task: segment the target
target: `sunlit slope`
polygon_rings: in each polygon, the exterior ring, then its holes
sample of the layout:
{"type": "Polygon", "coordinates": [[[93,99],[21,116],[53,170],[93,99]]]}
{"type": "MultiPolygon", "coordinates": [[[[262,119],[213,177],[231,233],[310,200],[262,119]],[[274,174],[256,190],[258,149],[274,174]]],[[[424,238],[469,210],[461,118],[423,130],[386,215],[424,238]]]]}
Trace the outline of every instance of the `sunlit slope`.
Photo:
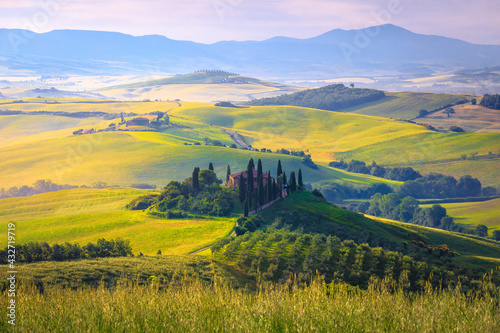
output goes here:
{"type": "MultiPolygon", "coordinates": [[[[479,179],[484,186],[500,186],[500,160],[498,159],[474,160],[463,160],[417,165],[413,166],[413,168],[423,173],[435,172],[440,173],[458,178],[465,174],[470,174],[479,179]]],[[[479,151],[483,149],[478,149],[479,151]]]]}
{"type": "Polygon", "coordinates": [[[465,99],[465,95],[436,94],[430,93],[401,92],[386,92],[386,97],[377,101],[350,108],[343,109],[342,111],[375,116],[408,119],[418,118],[420,110],[424,110],[431,111],[442,107],[446,105],[456,103],[465,99]]]}
{"type": "Polygon", "coordinates": [[[429,161],[446,158],[459,158],[461,154],[468,154],[472,152],[496,151],[500,145],[500,133],[440,133],[429,131],[417,125],[385,118],[296,107],[276,106],[229,108],[215,107],[211,105],[190,103],[171,111],[172,114],[232,129],[237,132],[243,130],[242,134],[253,138],[253,147],[273,149],[283,148],[309,151],[315,161],[328,162],[335,159],[357,159],[369,162],[373,160],[380,164],[397,164],[421,161],[429,161]]]}
{"type": "Polygon", "coordinates": [[[179,106],[177,102],[160,101],[150,102],[132,102],[101,100],[78,99],[40,98],[28,98],[23,99],[24,103],[13,103],[17,100],[10,100],[0,101],[0,110],[6,110],[27,111],[25,112],[36,111],[63,112],[82,112],[131,113],[143,114],[158,111],[164,112],[179,106]]]}
{"type": "MultiPolygon", "coordinates": [[[[19,245],[30,241],[54,243],[76,242],[83,246],[89,242],[96,242],[99,238],[112,239],[119,237],[130,240],[133,251],[136,255],[140,253],[154,255],[159,249],[164,254],[185,254],[212,243],[217,239],[230,233],[234,225],[234,218],[210,218],[198,220],[176,220],[158,219],[150,217],[141,211],[126,211],[123,207],[135,197],[151,192],[144,190],[140,190],[117,188],[99,190],[93,189],[75,189],[37,195],[32,197],[5,199],[0,199],[0,216],[2,223],[15,222],[17,235],[16,241],[19,245]]],[[[0,248],[6,247],[6,239],[0,241],[0,248]]]]}
{"type": "Polygon", "coordinates": [[[492,230],[500,230],[500,199],[488,200],[490,201],[480,202],[448,203],[442,205],[447,211],[448,215],[453,216],[455,222],[462,224],[469,224],[475,227],[480,224],[488,226],[491,236],[492,230]]]}
{"type": "MultiPolygon", "coordinates": [[[[146,183],[164,186],[171,180],[181,181],[190,176],[194,167],[208,168],[208,164],[212,162],[219,177],[225,180],[227,164],[231,166],[233,172],[244,170],[250,158],[262,159],[265,168],[275,174],[278,160],[281,159],[284,170],[289,172],[303,168],[304,182],[312,183],[324,180],[334,180],[343,179],[361,184],[369,184],[383,180],[370,176],[350,174],[325,167],[314,169],[305,166],[298,157],[275,154],[254,152],[245,150],[201,145],[185,145],[180,142],[190,143],[194,140],[170,133],[120,132],[108,132],[89,135],[76,136],[0,148],[0,155],[5,158],[0,159],[0,187],[8,188],[12,186],[28,185],[39,179],[50,179],[59,184],[90,185],[96,181],[103,181],[110,185],[128,186],[134,183],[146,183]]],[[[397,183],[386,181],[391,184],[397,183]]]]}
{"type": "Polygon", "coordinates": [[[8,115],[6,116],[0,116],[0,147],[15,144],[45,140],[49,139],[65,137],[71,135],[73,131],[82,128],[103,128],[112,121],[104,121],[99,118],[77,118],[46,115],[8,115]]]}

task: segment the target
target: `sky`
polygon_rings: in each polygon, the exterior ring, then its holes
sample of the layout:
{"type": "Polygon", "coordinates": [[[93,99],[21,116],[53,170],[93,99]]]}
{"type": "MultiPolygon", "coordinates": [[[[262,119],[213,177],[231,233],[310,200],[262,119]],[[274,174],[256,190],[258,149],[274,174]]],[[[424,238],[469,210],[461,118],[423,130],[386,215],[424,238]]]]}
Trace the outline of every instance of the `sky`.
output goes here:
{"type": "Polygon", "coordinates": [[[69,29],[114,31],[139,36],[153,34],[163,35],[172,39],[209,43],[225,40],[262,40],[277,36],[309,38],[334,29],[358,29],[381,24],[392,23],[417,33],[446,36],[480,44],[500,44],[500,1],[495,0],[293,0],[0,0],[0,28],[21,28],[41,33],[57,29],[69,29]]]}

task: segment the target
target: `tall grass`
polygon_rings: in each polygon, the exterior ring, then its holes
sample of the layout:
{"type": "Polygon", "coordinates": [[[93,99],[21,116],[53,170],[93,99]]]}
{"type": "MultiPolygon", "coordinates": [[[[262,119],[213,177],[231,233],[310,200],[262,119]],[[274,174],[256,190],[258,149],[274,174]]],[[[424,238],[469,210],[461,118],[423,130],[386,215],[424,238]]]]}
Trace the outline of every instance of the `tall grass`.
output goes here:
{"type": "MultiPolygon", "coordinates": [[[[429,288],[423,293],[406,294],[397,287],[393,291],[391,284],[376,282],[365,292],[344,284],[327,285],[318,279],[308,287],[269,284],[263,285],[255,292],[234,289],[225,285],[207,285],[196,281],[185,284],[181,287],[174,287],[157,290],[154,282],[149,286],[122,286],[113,291],[103,288],[74,290],[54,288],[40,293],[32,287],[24,287],[19,290],[17,310],[17,325],[13,331],[26,332],[381,332],[498,332],[500,328],[499,290],[487,281],[483,282],[483,290],[467,294],[459,290],[434,290],[429,288]]],[[[5,316],[0,316],[0,330],[6,330],[8,326],[5,316]]],[[[6,297],[2,297],[2,307],[6,307],[6,297]]]]}

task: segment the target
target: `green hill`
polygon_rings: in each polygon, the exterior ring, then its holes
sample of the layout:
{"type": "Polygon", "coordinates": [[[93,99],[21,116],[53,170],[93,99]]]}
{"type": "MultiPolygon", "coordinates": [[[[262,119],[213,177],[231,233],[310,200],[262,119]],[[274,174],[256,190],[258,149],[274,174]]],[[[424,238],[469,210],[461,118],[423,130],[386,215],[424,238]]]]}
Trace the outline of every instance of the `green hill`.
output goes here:
{"type": "MultiPolygon", "coordinates": [[[[304,217],[293,223],[297,227],[302,227],[305,232],[318,232],[330,234],[337,234],[340,226],[344,235],[352,235],[356,241],[366,236],[367,233],[377,237],[398,243],[415,241],[419,241],[436,246],[445,244],[459,255],[454,259],[463,263],[472,263],[477,259],[489,261],[491,266],[500,263],[500,243],[498,242],[479,237],[431,228],[379,218],[371,218],[340,208],[312,195],[311,191],[293,194],[285,200],[278,203],[265,210],[260,214],[267,220],[273,220],[283,212],[291,215],[304,217]]],[[[365,242],[370,241],[369,236],[365,242]]]]}
{"type": "Polygon", "coordinates": [[[341,84],[335,84],[319,88],[309,89],[291,94],[254,100],[246,103],[248,105],[260,106],[279,105],[287,105],[321,109],[335,111],[341,109],[379,100],[385,96],[384,92],[371,89],[348,88],[341,84]]]}
{"type": "Polygon", "coordinates": [[[174,110],[170,114],[197,121],[224,127],[251,138],[253,147],[258,148],[263,147],[274,150],[282,148],[308,151],[316,162],[327,163],[335,159],[371,161],[375,160],[378,164],[391,165],[403,165],[408,163],[425,162],[451,158],[460,158],[461,154],[469,154],[478,151],[481,155],[496,151],[500,145],[500,133],[439,133],[427,130],[422,126],[386,118],[289,106],[253,106],[244,108],[219,108],[208,104],[190,103],[174,110]]]}
{"type": "MultiPolygon", "coordinates": [[[[119,237],[129,240],[134,254],[142,253],[152,255],[161,250],[163,254],[186,254],[213,243],[217,239],[228,235],[234,227],[234,218],[208,218],[197,220],[179,219],[159,219],[151,217],[140,211],[130,211],[124,210],[125,205],[133,199],[151,191],[117,188],[107,189],[74,189],[36,195],[31,197],[0,199],[0,218],[3,223],[16,222],[16,243],[21,244],[32,242],[46,242],[50,244],[67,242],[85,245],[89,242],[95,243],[99,238],[114,239],[119,237]]],[[[0,240],[0,248],[6,248],[7,240],[0,240]]]]}
{"type": "MultiPolygon", "coordinates": [[[[402,92],[385,92],[386,96],[376,101],[367,103],[357,106],[343,109],[342,111],[375,116],[408,119],[418,118],[420,110],[426,110],[430,112],[434,110],[443,108],[447,105],[454,104],[463,100],[468,96],[464,95],[436,94],[428,93],[402,92]]],[[[425,122],[424,118],[421,122],[425,122]]]]}
{"type": "Polygon", "coordinates": [[[256,84],[274,87],[281,87],[282,85],[277,83],[261,80],[224,71],[213,70],[211,71],[200,71],[193,73],[178,75],[171,77],[128,84],[118,85],[99,89],[96,91],[105,90],[120,89],[139,88],[163,85],[184,84],[218,84],[222,83],[237,84],[256,84]]]}

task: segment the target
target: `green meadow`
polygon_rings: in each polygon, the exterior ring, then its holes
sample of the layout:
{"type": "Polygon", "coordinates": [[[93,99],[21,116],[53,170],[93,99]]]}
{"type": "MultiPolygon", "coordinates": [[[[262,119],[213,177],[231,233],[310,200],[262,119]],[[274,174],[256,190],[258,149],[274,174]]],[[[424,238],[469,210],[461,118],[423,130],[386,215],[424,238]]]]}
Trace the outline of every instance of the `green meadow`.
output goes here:
{"type": "Polygon", "coordinates": [[[490,151],[496,151],[500,145],[500,133],[439,133],[427,130],[423,127],[405,122],[379,117],[296,107],[274,106],[230,108],[215,107],[208,104],[190,103],[173,110],[170,114],[231,129],[253,139],[252,147],[259,148],[277,149],[282,148],[308,151],[315,161],[325,163],[337,159],[355,159],[370,162],[374,159],[378,164],[395,165],[444,159],[460,158],[461,154],[469,154],[475,152],[486,154],[490,151]]]}
{"type": "Polygon", "coordinates": [[[445,105],[456,103],[465,99],[468,96],[462,95],[436,94],[430,93],[401,92],[386,92],[386,97],[377,101],[361,105],[356,107],[343,109],[342,111],[375,116],[408,119],[418,118],[420,109],[430,111],[441,108],[445,105]]]}
{"type": "Polygon", "coordinates": [[[490,201],[479,202],[451,203],[441,204],[447,211],[448,215],[453,216],[456,223],[470,225],[474,227],[481,224],[487,226],[489,230],[490,236],[493,230],[500,230],[500,199],[488,200],[490,201]]]}

